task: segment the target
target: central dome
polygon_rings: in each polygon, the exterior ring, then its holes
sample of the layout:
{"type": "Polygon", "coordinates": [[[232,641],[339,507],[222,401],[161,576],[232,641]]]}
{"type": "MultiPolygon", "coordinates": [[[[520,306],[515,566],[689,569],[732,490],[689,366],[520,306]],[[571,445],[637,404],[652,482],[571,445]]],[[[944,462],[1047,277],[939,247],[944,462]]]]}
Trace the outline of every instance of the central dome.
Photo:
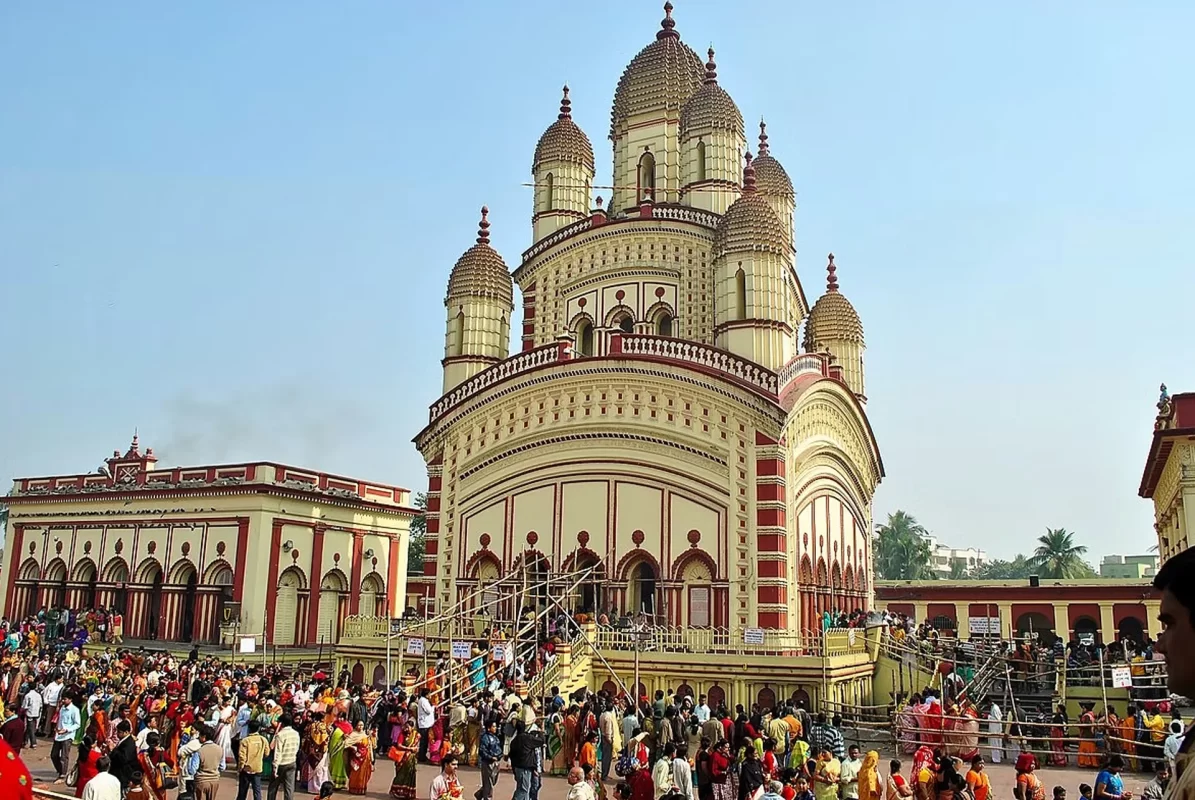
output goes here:
{"type": "Polygon", "coordinates": [[[670,111],[678,115],[683,105],[702,84],[704,76],[703,64],[696,52],[682,42],[671,17],[672,5],[667,2],[664,7],[666,15],[655,40],[640,51],[632,60],[619,80],[612,105],[610,138],[615,138],[618,125],[634,115],[660,111],[670,111]]]}

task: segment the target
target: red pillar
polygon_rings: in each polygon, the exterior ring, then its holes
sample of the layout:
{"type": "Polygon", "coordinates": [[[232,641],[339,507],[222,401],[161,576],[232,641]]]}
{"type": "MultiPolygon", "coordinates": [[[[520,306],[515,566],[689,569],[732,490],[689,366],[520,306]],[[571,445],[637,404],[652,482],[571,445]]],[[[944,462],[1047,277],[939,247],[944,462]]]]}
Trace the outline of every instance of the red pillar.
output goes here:
{"type": "Polygon", "coordinates": [[[313,530],[311,582],[307,633],[307,642],[312,643],[318,641],[318,628],[320,588],[320,584],[322,577],[322,557],[325,526],[316,526],[313,530]]]}
{"type": "MultiPolygon", "coordinates": [[[[268,645],[273,643],[273,626],[271,616],[275,607],[277,597],[278,567],[280,556],[283,523],[275,518],[272,528],[267,577],[267,586],[266,603],[263,612],[263,621],[265,641],[268,645]]],[[[241,540],[238,536],[238,562],[236,574],[237,585],[233,588],[235,595],[239,600],[245,570],[244,555],[242,555],[241,540]]],[[[248,522],[244,521],[242,525],[246,535],[246,553],[247,551],[247,540],[248,522]]]]}
{"type": "MultiPolygon", "coordinates": [[[[349,591],[349,615],[359,614],[359,609],[363,545],[363,539],[364,533],[360,531],[353,531],[352,538],[351,573],[349,591]]],[[[368,615],[376,612],[372,609],[367,609],[368,615]]]]}

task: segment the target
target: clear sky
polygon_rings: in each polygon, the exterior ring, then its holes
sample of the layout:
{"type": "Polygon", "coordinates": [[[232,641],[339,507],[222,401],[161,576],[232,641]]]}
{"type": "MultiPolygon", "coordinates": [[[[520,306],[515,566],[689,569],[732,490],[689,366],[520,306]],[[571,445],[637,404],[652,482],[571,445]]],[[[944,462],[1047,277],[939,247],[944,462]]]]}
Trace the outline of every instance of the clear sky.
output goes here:
{"type": "MultiPolygon", "coordinates": [[[[0,3],[0,330],[5,344],[0,416],[0,476],[89,471],[138,429],[167,465],[258,458],[284,461],[423,488],[423,463],[410,442],[439,393],[445,280],[458,255],[473,242],[480,205],[490,205],[493,241],[513,268],[530,239],[529,167],[536,139],[555,117],[561,83],[571,84],[574,116],[596,145],[600,183],[609,182],[608,111],[618,77],[633,55],[653,38],[663,12],[655,0],[614,4],[537,2],[39,2],[0,3]]],[[[766,114],[772,148],[797,184],[798,269],[811,302],[824,288],[825,253],[835,251],[842,287],[866,327],[869,410],[889,473],[876,498],[876,518],[903,507],[945,541],[1010,557],[1050,526],[1073,529],[1094,555],[1145,551],[1153,542],[1151,506],[1136,496],[1161,380],[1174,391],[1195,390],[1190,326],[1195,289],[1195,106],[1193,102],[1195,3],[722,3],[676,0],[677,30],[699,52],[715,44],[720,77],[751,127],[766,114]]]]}

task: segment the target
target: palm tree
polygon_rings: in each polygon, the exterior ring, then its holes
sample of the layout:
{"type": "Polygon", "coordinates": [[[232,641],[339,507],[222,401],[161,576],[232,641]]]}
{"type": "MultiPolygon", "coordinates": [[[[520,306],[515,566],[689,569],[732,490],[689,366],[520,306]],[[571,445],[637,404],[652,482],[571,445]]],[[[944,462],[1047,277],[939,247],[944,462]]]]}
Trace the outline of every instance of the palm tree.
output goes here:
{"type": "Polygon", "coordinates": [[[1073,534],[1062,528],[1056,529],[1047,529],[1046,533],[1038,539],[1039,544],[1034,553],[1032,560],[1035,567],[1039,570],[1042,577],[1054,579],[1062,579],[1084,577],[1090,574],[1090,568],[1081,557],[1087,552],[1087,547],[1075,544],[1073,534]]]}
{"type": "Polygon", "coordinates": [[[894,580],[910,580],[932,578],[934,574],[930,565],[931,555],[926,530],[911,515],[899,510],[889,515],[887,523],[876,525],[875,570],[880,578],[894,580]]]}

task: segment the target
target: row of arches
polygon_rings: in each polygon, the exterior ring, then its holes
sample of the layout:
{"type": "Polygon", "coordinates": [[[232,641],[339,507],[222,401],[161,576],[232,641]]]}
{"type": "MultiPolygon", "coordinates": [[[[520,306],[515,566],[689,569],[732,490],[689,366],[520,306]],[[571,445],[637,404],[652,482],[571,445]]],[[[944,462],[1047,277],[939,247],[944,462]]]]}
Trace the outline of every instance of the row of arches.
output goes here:
{"type": "MultiPolygon", "coordinates": [[[[574,318],[572,328],[577,354],[585,356],[595,355],[595,320],[588,314],[583,312],[574,318]]],[[[671,308],[664,303],[658,303],[647,312],[645,321],[650,328],[650,333],[660,336],[673,336],[675,328],[675,318],[671,308]]],[[[606,327],[623,333],[632,334],[636,332],[636,321],[630,308],[626,306],[618,306],[607,315],[606,327]]]]}
{"type": "Polygon", "coordinates": [[[314,598],[305,573],[297,566],[290,566],[279,575],[274,605],[267,613],[272,614],[271,641],[275,646],[320,645],[336,644],[341,636],[344,620],[353,610],[353,599],[357,602],[356,613],[365,616],[388,616],[385,583],[380,573],[371,572],[362,579],[360,586],[354,590],[349,579],[342,570],[335,568],[326,573],[321,579],[314,598]]]}
{"type": "MultiPolygon", "coordinates": [[[[598,554],[583,548],[566,559],[557,574],[568,574],[587,569],[592,571],[583,579],[554,587],[549,580],[552,573],[548,559],[534,550],[521,557],[507,574],[517,573],[526,563],[530,605],[547,606],[551,592],[569,591],[566,606],[573,612],[617,616],[624,614],[643,615],[657,624],[705,628],[726,626],[729,614],[729,588],[726,580],[719,577],[716,564],[703,550],[688,550],[667,573],[650,553],[632,550],[610,571],[598,554]]],[[[471,597],[472,607],[500,605],[503,614],[511,613],[507,606],[514,600],[501,598],[496,589],[490,589],[504,573],[497,557],[489,551],[481,551],[472,557],[466,566],[466,579],[457,582],[461,600],[471,597]]]]}
{"type": "Polygon", "coordinates": [[[93,559],[83,557],[70,570],[61,558],[53,559],[43,569],[32,557],[21,564],[17,578],[10,612],[16,619],[32,615],[42,608],[58,607],[79,610],[98,608],[114,609],[124,617],[124,637],[134,639],[212,642],[219,641],[218,623],[220,608],[233,599],[234,570],[223,558],[211,563],[201,577],[197,564],[185,558],[172,565],[168,574],[159,561],[151,557],[143,560],[131,577],[129,565],[123,558],[109,559],[101,573],[93,559]]]}
{"type": "Polygon", "coordinates": [[[819,557],[815,568],[808,555],[801,557],[798,572],[798,580],[801,620],[801,629],[805,631],[817,631],[821,629],[821,618],[825,612],[853,612],[856,608],[863,609],[868,606],[868,578],[863,566],[856,568],[849,564],[843,567],[835,560],[827,570],[826,560],[819,557]]]}

